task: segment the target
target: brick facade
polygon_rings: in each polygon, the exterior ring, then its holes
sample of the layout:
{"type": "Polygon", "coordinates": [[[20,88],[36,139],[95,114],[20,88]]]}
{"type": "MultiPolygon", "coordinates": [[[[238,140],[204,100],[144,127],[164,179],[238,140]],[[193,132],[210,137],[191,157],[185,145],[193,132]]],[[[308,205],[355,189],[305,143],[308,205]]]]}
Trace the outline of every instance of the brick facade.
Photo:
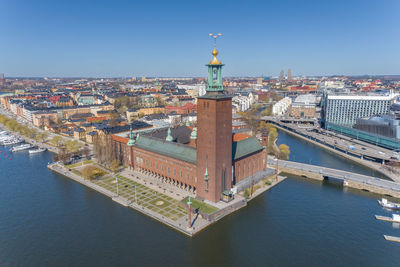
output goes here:
{"type": "Polygon", "coordinates": [[[231,189],[232,183],[232,102],[231,97],[212,98],[206,95],[198,99],[198,103],[197,108],[198,112],[197,119],[197,176],[199,180],[199,186],[197,191],[197,195],[203,198],[216,202],[220,200],[222,191],[231,189]],[[206,167],[208,172],[208,182],[204,178],[206,167]]]}

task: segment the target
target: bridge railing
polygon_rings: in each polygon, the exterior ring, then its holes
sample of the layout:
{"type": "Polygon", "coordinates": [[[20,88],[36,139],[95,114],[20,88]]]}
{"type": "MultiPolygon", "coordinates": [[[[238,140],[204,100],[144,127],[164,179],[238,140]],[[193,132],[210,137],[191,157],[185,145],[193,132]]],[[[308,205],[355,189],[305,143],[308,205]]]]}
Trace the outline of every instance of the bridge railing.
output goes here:
{"type": "MultiPolygon", "coordinates": [[[[307,171],[320,174],[323,176],[331,177],[344,180],[348,180],[373,186],[396,191],[400,191],[400,184],[395,182],[361,174],[349,172],[341,170],[335,169],[314,165],[290,161],[279,160],[279,166],[303,171],[307,171]]],[[[268,163],[272,165],[276,165],[276,160],[269,159],[268,163]]]]}

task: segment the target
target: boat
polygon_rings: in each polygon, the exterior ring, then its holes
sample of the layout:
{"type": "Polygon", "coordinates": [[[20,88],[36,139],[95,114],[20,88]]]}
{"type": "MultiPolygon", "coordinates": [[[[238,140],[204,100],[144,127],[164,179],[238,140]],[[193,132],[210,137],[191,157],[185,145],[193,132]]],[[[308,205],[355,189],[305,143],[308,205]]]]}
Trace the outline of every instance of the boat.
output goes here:
{"type": "Polygon", "coordinates": [[[28,150],[29,154],[34,154],[43,152],[47,150],[46,148],[38,148],[36,149],[30,149],[29,152],[28,150]]]}
{"type": "Polygon", "coordinates": [[[400,242],[400,237],[391,236],[387,235],[384,235],[384,238],[388,241],[396,242],[400,242]]]}
{"type": "Polygon", "coordinates": [[[24,142],[24,140],[23,139],[11,138],[12,139],[8,139],[2,142],[2,145],[5,146],[14,145],[24,142]]]}
{"type": "Polygon", "coordinates": [[[378,220],[387,221],[389,222],[400,223],[400,215],[398,214],[392,214],[392,217],[382,216],[379,215],[375,215],[375,218],[378,220]]]}
{"type": "Polygon", "coordinates": [[[378,200],[378,203],[383,207],[389,209],[395,210],[399,210],[400,208],[400,204],[395,203],[391,202],[384,198],[380,199],[382,200],[378,200]]]}
{"type": "Polygon", "coordinates": [[[11,152],[15,152],[24,150],[29,149],[33,147],[31,144],[21,144],[23,145],[16,146],[10,149],[11,152]]]}

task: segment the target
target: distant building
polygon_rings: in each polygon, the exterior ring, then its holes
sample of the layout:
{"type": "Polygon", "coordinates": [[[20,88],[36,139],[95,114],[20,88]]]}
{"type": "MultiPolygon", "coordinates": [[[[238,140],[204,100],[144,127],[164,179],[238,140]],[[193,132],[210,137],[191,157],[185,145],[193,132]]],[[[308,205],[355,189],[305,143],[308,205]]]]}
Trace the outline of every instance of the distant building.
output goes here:
{"type": "Polygon", "coordinates": [[[308,94],[306,95],[301,95],[297,97],[296,98],[292,103],[290,110],[290,115],[291,117],[300,118],[315,118],[316,116],[316,98],[314,95],[308,94]]]}
{"type": "Polygon", "coordinates": [[[272,110],[273,115],[276,116],[280,116],[284,114],[287,111],[291,104],[291,100],[289,97],[285,97],[273,105],[272,110]]]}
{"type": "Polygon", "coordinates": [[[4,74],[2,73],[0,73],[0,86],[4,86],[6,83],[4,76],[4,74]]]}
{"type": "Polygon", "coordinates": [[[357,119],[354,128],[371,133],[392,138],[400,139],[400,118],[396,118],[395,116],[385,115],[380,116],[376,116],[368,118],[363,118],[357,119]]]}
{"type": "Polygon", "coordinates": [[[292,76],[291,69],[288,69],[287,77],[287,81],[288,79],[289,81],[292,80],[292,76]]]}
{"type": "Polygon", "coordinates": [[[282,70],[280,71],[279,80],[283,81],[281,80],[284,80],[284,70],[282,70]]]}
{"type": "Polygon", "coordinates": [[[324,112],[323,114],[325,125],[331,123],[348,127],[352,127],[358,118],[364,118],[379,115],[388,114],[389,110],[395,99],[396,95],[391,92],[387,94],[376,94],[358,95],[354,94],[342,95],[335,95],[327,94],[324,103],[324,112]]]}

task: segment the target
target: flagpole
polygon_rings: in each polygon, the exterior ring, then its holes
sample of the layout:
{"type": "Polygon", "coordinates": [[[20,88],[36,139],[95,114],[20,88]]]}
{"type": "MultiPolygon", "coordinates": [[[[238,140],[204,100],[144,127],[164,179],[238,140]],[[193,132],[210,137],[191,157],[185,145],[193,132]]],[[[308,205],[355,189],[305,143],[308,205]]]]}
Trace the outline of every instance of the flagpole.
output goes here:
{"type": "Polygon", "coordinates": [[[115,178],[117,185],[117,196],[119,196],[119,192],[118,183],[118,178],[117,177],[115,178]]]}

